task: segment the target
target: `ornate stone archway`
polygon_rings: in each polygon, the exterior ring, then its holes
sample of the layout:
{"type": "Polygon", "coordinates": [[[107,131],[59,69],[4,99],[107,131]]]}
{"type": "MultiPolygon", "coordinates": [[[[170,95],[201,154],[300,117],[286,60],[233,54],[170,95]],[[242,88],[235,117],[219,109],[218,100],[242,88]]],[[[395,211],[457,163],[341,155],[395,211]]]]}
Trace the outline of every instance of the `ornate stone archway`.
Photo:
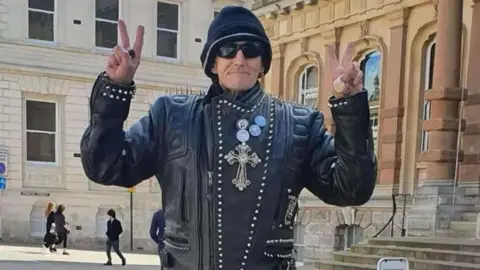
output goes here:
{"type": "Polygon", "coordinates": [[[32,206],[29,217],[30,223],[30,236],[35,238],[39,238],[43,237],[46,231],[45,223],[46,223],[45,211],[49,202],[53,202],[57,205],[54,199],[48,198],[40,197],[42,198],[38,198],[32,206]]]}
{"type": "MultiPolygon", "coordinates": [[[[405,76],[407,81],[406,86],[404,100],[407,100],[406,104],[404,120],[405,131],[402,140],[404,142],[402,152],[402,162],[401,166],[400,179],[413,179],[408,182],[404,182],[404,191],[412,194],[417,182],[419,175],[423,174],[424,166],[419,162],[419,152],[421,141],[419,134],[422,129],[422,121],[420,120],[424,94],[423,77],[424,72],[423,59],[426,43],[432,35],[436,33],[437,23],[435,19],[421,26],[412,41],[408,46],[407,53],[410,57],[406,64],[406,71],[405,76]],[[418,161],[412,164],[411,160],[418,161]]],[[[467,52],[468,54],[467,29],[463,23],[462,28],[462,35],[463,43],[461,59],[468,59],[467,52]]],[[[461,64],[462,69],[461,74],[461,81],[464,81],[466,76],[466,69],[467,61],[463,61],[461,64]]]]}
{"type": "MultiPolygon", "coordinates": [[[[317,84],[320,89],[323,75],[322,77],[323,69],[323,63],[321,59],[320,54],[316,52],[308,51],[297,57],[291,62],[287,69],[286,78],[286,90],[282,94],[281,98],[290,101],[297,102],[296,98],[298,95],[298,85],[299,77],[302,71],[302,67],[309,65],[315,65],[318,69],[318,80],[317,84]]],[[[318,94],[317,99],[317,103],[320,96],[318,94]]]]}

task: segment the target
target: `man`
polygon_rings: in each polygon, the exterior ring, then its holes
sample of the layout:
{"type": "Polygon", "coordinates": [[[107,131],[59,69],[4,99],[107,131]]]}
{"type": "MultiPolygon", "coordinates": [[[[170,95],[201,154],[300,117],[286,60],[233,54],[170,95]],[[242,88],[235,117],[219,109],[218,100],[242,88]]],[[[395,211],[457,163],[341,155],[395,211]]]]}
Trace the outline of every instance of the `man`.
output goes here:
{"type": "Polygon", "coordinates": [[[109,218],[107,222],[107,230],[106,234],[107,238],[106,245],[107,262],[103,265],[109,266],[113,266],[112,265],[111,251],[112,247],[122,262],[122,266],[126,266],[126,260],[120,250],[119,236],[123,233],[123,229],[120,221],[116,217],[116,213],[112,208],[106,212],[109,218]]]}
{"type": "Polygon", "coordinates": [[[241,7],[225,7],[212,22],[201,58],[205,74],[213,81],[206,96],[175,95],[158,98],[147,115],[125,132],[123,128],[135,90],[134,75],[140,62],[144,31],[142,25],[137,29],[136,40],[131,51],[125,23],[119,20],[121,43],[109,58],[106,71],[99,76],[93,87],[91,98],[91,121],[81,141],[82,162],[88,179],[101,184],[131,187],[155,175],[162,187],[162,202],[166,219],[165,240],[166,250],[162,257],[162,264],[166,269],[181,270],[199,270],[226,269],[261,270],[294,269],[293,252],[293,224],[297,210],[297,198],[304,187],[328,204],[340,206],[357,206],[366,203],[373,192],[376,176],[376,164],[371,133],[367,95],[362,86],[362,72],[351,62],[353,49],[349,44],[341,66],[338,62],[333,49],[329,50],[329,63],[337,91],[329,101],[336,126],[335,140],[324,128],[323,113],[272,98],[261,89],[257,80],[269,71],[272,55],[271,45],[260,22],[251,11],[241,7]]]}
{"type": "Polygon", "coordinates": [[[165,223],[164,214],[162,209],[159,209],[159,210],[155,212],[152,218],[152,220],[150,228],[150,236],[153,241],[157,244],[158,254],[161,255],[165,248],[164,239],[165,227],[165,223]]]}

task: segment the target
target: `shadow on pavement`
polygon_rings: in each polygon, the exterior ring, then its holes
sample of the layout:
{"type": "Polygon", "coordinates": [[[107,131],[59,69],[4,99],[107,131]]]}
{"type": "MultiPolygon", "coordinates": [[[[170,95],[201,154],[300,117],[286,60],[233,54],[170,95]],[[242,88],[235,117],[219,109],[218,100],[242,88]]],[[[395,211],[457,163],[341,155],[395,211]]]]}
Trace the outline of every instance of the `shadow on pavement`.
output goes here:
{"type": "Polygon", "coordinates": [[[31,261],[25,260],[21,261],[7,260],[0,260],[0,270],[29,270],[33,269],[38,270],[72,270],[95,269],[114,269],[119,268],[124,269],[147,270],[158,270],[160,266],[150,265],[143,265],[127,264],[126,266],[122,266],[118,263],[111,266],[104,266],[101,264],[90,263],[74,262],[50,261],[31,261]]]}

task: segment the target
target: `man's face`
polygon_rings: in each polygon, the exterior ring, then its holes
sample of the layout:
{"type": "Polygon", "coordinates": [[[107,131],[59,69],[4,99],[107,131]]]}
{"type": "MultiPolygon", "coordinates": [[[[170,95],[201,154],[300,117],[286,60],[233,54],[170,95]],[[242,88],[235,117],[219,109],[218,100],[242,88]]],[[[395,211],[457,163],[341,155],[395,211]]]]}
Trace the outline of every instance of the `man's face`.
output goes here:
{"type": "Polygon", "coordinates": [[[261,54],[263,53],[263,49],[260,43],[252,42],[237,42],[233,43],[227,44],[219,48],[214,66],[212,68],[212,73],[217,74],[221,86],[226,89],[232,91],[244,91],[253,87],[260,76],[264,71],[261,59],[261,54]]]}

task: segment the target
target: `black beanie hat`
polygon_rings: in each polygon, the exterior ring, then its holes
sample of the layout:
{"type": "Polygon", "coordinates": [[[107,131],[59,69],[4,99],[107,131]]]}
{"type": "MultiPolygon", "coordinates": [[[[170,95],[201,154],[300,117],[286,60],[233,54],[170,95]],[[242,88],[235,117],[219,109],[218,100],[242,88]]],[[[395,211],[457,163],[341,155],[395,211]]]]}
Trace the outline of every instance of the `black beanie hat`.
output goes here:
{"type": "Polygon", "coordinates": [[[264,47],[264,52],[261,57],[265,74],[269,71],[272,57],[272,51],[269,39],[259,19],[249,10],[243,7],[237,6],[225,6],[213,21],[209,27],[207,40],[205,44],[200,58],[205,74],[212,79],[218,77],[210,71],[214,63],[218,48],[230,42],[243,41],[254,41],[262,43],[264,47]]]}

